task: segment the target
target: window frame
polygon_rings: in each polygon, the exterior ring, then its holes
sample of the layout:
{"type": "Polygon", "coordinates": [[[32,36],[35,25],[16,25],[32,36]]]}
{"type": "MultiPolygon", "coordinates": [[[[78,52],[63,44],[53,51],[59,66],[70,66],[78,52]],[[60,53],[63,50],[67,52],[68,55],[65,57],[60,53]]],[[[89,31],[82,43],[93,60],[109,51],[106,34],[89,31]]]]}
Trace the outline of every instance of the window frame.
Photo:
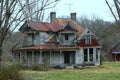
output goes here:
{"type": "Polygon", "coordinates": [[[69,34],[64,34],[64,38],[66,42],[67,41],[69,40],[69,34]]]}
{"type": "Polygon", "coordinates": [[[85,44],[91,44],[91,35],[87,34],[89,35],[85,35],[85,44]]]}

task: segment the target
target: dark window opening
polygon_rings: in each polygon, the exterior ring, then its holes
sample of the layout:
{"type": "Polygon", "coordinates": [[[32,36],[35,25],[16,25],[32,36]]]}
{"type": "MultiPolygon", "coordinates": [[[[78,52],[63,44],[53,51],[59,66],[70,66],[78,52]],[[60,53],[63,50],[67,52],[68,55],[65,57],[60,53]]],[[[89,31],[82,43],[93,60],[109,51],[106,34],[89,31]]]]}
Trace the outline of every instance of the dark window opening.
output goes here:
{"type": "Polygon", "coordinates": [[[93,61],[93,48],[90,48],[89,51],[90,57],[90,61],[93,61]]]}
{"type": "Polygon", "coordinates": [[[96,61],[98,61],[98,53],[96,53],[96,61]]]}
{"type": "Polygon", "coordinates": [[[87,49],[84,49],[84,60],[85,62],[89,60],[88,59],[87,49]]]}
{"type": "Polygon", "coordinates": [[[90,33],[90,31],[87,31],[87,33],[90,33]]]}
{"type": "Polygon", "coordinates": [[[65,34],[65,40],[68,40],[69,36],[68,38],[68,34],[65,34]]]}
{"type": "Polygon", "coordinates": [[[65,52],[64,55],[64,62],[65,64],[69,64],[70,62],[70,56],[69,52],[65,52]]]}

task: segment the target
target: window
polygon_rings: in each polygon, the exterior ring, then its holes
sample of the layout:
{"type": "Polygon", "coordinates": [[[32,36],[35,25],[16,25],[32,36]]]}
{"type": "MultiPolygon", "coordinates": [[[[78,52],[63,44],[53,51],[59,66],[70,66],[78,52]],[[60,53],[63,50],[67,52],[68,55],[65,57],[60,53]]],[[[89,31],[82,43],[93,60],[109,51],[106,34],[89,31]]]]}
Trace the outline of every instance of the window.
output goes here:
{"type": "Polygon", "coordinates": [[[68,34],[65,34],[65,40],[68,40],[69,38],[68,34]]]}
{"type": "Polygon", "coordinates": [[[93,61],[93,48],[90,48],[89,51],[90,57],[90,61],[93,61]]]}
{"type": "Polygon", "coordinates": [[[85,62],[88,61],[88,53],[87,49],[84,49],[84,60],[85,62]]]}
{"type": "Polygon", "coordinates": [[[85,35],[85,42],[86,44],[90,44],[91,43],[91,39],[90,35],[85,35]]]}

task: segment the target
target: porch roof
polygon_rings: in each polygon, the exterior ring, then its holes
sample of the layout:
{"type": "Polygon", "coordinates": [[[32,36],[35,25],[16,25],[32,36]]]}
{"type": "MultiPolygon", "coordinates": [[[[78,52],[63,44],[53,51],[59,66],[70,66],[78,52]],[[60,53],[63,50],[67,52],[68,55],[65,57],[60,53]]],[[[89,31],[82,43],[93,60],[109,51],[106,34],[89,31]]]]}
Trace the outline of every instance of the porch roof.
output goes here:
{"type": "Polygon", "coordinates": [[[111,50],[113,54],[117,54],[120,53],[120,42],[111,49],[113,50],[111,50]]]}
{"type": "Polygon", "coordinates": [[[39,44],[41,45],[37,45],[30,47],[22,47],[24,48],[13,49],[13,51],[27,50],[66,50],[71,49],[71,50],[75,49],[79,49],[81,47],[79,46],[73,46],[69,45],[63,46],[61,44],[61,46],[50,44],[39,44]]]}
{"type": "Polygon", "coordinates": [[[114,54],[120,54],[120,52],[111,52],[114,54]]]}

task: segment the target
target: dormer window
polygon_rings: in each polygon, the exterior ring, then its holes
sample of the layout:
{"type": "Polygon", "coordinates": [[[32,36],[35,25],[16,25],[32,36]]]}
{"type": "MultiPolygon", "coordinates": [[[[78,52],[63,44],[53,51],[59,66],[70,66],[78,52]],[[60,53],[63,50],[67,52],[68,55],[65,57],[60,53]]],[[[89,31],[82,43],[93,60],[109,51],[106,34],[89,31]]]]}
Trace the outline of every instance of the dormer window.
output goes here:
{"type": "Polygon", "coordinates": [[[68,40],[69,38],[68,34],[65,34],[65,40],[68,40]]]}
{"type": "Polygon", "coordinates": [[[85,36],[85,44],[91,44],[91,36],[90,31],[87,31],[86,35],[85,36]]]}
{"type": "Polygon", "coordinates": [[[91,44],[91,39],[90,35],[86,35],[85,38],[85,43],[87,44],[91,44]]]}

